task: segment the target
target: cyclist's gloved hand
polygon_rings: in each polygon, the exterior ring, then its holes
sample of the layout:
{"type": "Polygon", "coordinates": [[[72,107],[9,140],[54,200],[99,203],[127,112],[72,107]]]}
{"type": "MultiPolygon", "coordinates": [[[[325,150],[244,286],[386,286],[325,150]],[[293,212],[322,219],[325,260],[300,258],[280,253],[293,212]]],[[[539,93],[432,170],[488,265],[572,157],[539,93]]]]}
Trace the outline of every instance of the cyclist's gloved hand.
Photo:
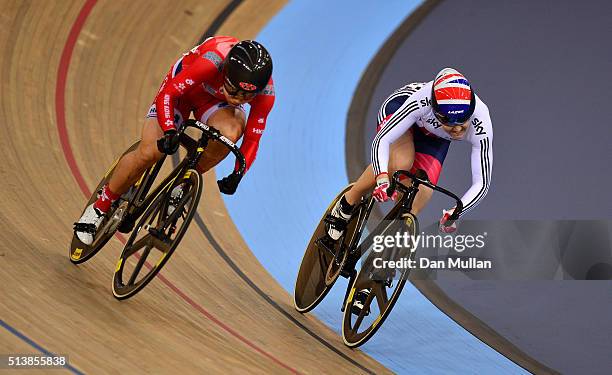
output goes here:
{"type": "Polygon", "coordinates": [[[452,214],[454,210],[454,208],[450,210],[443,210],[443,215],[439,222],[439,231],[443,233],[454,233],[457,229],[457,222],[449,219],[452,214]]]}
{"type": "Polygon", "coordinates": [[[157,141],[157,146],[159,151],[166,154],[171,155],[175,153],[178,149],[179,145],[179,140],[180,140],[178,132],[174,129],[171,129],[164,132],[164,136],[157,141]]]}
{"type": "Polygon", "coordinates": [[[230,195],[234,194],[241,180],[242,176],[241,174],[233,173],[228,176],[222,179],[217,181],[218,185],[220,191],[225,194],[230,195]]]}
{"type": "Polygon", "coordinates": [[[392,196],[389,196],[387,191],[390,185],[389,178],[387,173],[381,173],[376,180],[376,186],[373,192],[373,197],[379,202],[385,202],[389,200],[396,200],[397,196],[397,191],[394,192],[392,196]]]}

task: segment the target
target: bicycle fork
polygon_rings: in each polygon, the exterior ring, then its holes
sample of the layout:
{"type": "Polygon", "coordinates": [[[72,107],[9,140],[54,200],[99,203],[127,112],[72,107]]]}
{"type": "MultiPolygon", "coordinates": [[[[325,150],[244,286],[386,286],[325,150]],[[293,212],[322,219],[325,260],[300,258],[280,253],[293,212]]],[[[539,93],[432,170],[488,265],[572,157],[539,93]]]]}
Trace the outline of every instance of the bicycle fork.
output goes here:
{"type": "Polygon", "coordinates": [[[341,312],[344,312],[347,299],[348,299],[349,295],[356,278],[357,272],[353,267],[349,277],[349,281],[346,290],[344,298],[341,307],[341,312]]]}

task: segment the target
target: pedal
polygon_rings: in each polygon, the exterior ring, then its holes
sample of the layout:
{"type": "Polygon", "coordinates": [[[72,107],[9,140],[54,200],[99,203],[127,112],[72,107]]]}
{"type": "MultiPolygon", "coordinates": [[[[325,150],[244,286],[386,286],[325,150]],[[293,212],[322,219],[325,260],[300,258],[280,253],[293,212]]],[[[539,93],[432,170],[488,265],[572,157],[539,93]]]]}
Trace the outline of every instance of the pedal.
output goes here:
{"type": "Polygon", "coordinates": [[[391,278],[389,279],[388,279],[382,282],[383,285],[387,288],[392,288],[393,286],[393,279],[391,278]]]}
{"type": "Polygon", "coordinates": [[[370,291],[367,289],[363,289],[356,294],[351,307],[351,313],[358,316],[362,313],[363,309],[366,308],[364,316],[368,316],[370,313],[369,305],[367,308],[364,305],[369,296],[370,291]]]}
{"type": "Polygon", "coordinates": [[[350,278],[354,275],[356,274],[355,266],[359,258],[356,258],[350,254],[349,254],[345,263],[340,272],[340,275],[346,278],[350,278]]]}
{"type": "Polygon", "coordinates": [[[380,270],[376,270],[368,273],[367,276],[368,279],[379,283],[388,288],[391,288],[393,285],[393,281],[395,274],[396,273],[384,272],[386,271],[381,272],[380,270]]]}
{"type": "Polygon", "coordinates": [[[118,231],[125,234],[129,233],[132,231],[135,224],[135,220],[134,220],[128,215],[127,215],[118,226],[117,231],[118,231]]]}
{"type": "Polygon", "coordinates": [[[342,268],[340,272],[340,276],[344,277],[345,278],[350,278],[352,275],[354,271],[353,269],[347,269],[346,264],[345,267],[342,268]]]}

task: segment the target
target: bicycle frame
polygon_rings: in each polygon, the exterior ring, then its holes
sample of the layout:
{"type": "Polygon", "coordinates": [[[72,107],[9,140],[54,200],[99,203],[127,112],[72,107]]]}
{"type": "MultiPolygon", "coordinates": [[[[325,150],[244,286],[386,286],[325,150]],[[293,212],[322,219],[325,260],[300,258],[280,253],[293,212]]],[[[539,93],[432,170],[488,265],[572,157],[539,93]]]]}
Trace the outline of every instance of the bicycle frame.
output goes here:
{"type": "MultiPolygon", "coordinates": [[[[456,208],[450,218],[450,222],[457,220],[463,209],[463,205],[459,197],[447,190],[431,183],[428,179],[426,173],[419,169],[416,175],[406,170],[398,170],[393,174],[391,183],[387,193],[390,197],[398,189],[402,194],[402,196],[386,217],[397,217],[406,212],[411,212],[414,201],[419,190],[419,185],[425,185],[452,198],[456,201],[456,208]],[[400,176],[405,176],[411,178],[411,184],[407,186],[400,182],[400,176]]],[[[359,220],[358,226],[348,249],[349,255],[346,266],[350,271],[345,271],[341,273],[344,277],[348,277],[349,281],[341,309],[344,312],[344,306],[356,277],[355,266],[362,254],[359,254],[359,240],[364,229],[368,218],[373,206],[374,198],[370,197],[362,200],[360,204],[359,220]]],[[[375,234],[374,230],[361,242],[368,247],[375,234]]]]}
{"type": "Polygon", "coordinates": [[[394,173],[388,192],[390,197],[397,189],[404,194],[404,195],[397,204],[401,204],[402,210],[406,210],[408,212],[412,212],[412,206],[418,190],[419,185],[423,185],[450,197],[456,201],[456,207],[449,219],[450,222],[457,220],[463,210],[463,205],[459,197],[453,193],[445,189],[433,184],[429,181],[425,172],[419,169],[416,174],[414,174],[405,170],[399,170],[394,173]],[[411,178],[411,185],[407,187],[400,182],[400,176],[405,176],[411,178]]]}
{"type": "Polygon", "coordinates": [[[168,155],[163,155],[163,157],[145,172],[141,181],[137,182],[138,187],[133,198],[129,200],[128,206],[126,210],[127,214],[133,218],[139,217],[155,198],[162,192],[172,185],[178,176],[183,175],[187,170],[196,168],[208,144],[209,140],[215,140],[225,145],[235,156],[239,164],[239,169],[236,173],[243,176],[246,166],[246,161],[239,149],[235,144],[224,136],[216,129],[200,122],[195,120],[190,119],[185,122],[180,134],[180,142],[188,149],[188,154],[156,188],[149,195],[148,193],[168,155]],[[192,127],[202,131],[201,137],[196,141],[183,132],[188,127],[192,127]]]}

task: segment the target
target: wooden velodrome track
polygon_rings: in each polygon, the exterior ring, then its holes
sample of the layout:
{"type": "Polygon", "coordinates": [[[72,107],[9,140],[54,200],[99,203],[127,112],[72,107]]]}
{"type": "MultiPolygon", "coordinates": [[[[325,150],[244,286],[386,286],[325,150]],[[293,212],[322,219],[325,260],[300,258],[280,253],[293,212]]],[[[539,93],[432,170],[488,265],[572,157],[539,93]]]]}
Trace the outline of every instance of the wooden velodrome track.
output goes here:
{"type": "MultiPolygon", "coordinates": [[[[271,278],[251,253],[228,216],[216,186],[214,172],[205,176],[205,190],[200,206],[201,226],[194,222],[176,253],[158,278],[134,299],[120,302],[113,298],[109,285],[122,242],[115,237],[98,256],[78,267],[68,261],[68,248],[74,223],[90,191],[116,156],[138,137],[143,117],[167,69],[182,52],[190,49],[231,2],[227,1],[118,1],[2,0],[0,28],[0,119],[3,161],[0,168],[0,262],[1,318],[4,328],[0,328],[0,353],[38,353],[37,348],[5,327],[10,327],[52,353],[69,354],[73,372],[98,373],[384,373],[389,371],[362,352],[345,349],[339,336],[311,316],[301,316],[293,310],[290,295],[271,278]]],[[[284,4],[283,0],[241,2],[224,21],[216,33],[244,38],[253,37],[284,4]]]]}

